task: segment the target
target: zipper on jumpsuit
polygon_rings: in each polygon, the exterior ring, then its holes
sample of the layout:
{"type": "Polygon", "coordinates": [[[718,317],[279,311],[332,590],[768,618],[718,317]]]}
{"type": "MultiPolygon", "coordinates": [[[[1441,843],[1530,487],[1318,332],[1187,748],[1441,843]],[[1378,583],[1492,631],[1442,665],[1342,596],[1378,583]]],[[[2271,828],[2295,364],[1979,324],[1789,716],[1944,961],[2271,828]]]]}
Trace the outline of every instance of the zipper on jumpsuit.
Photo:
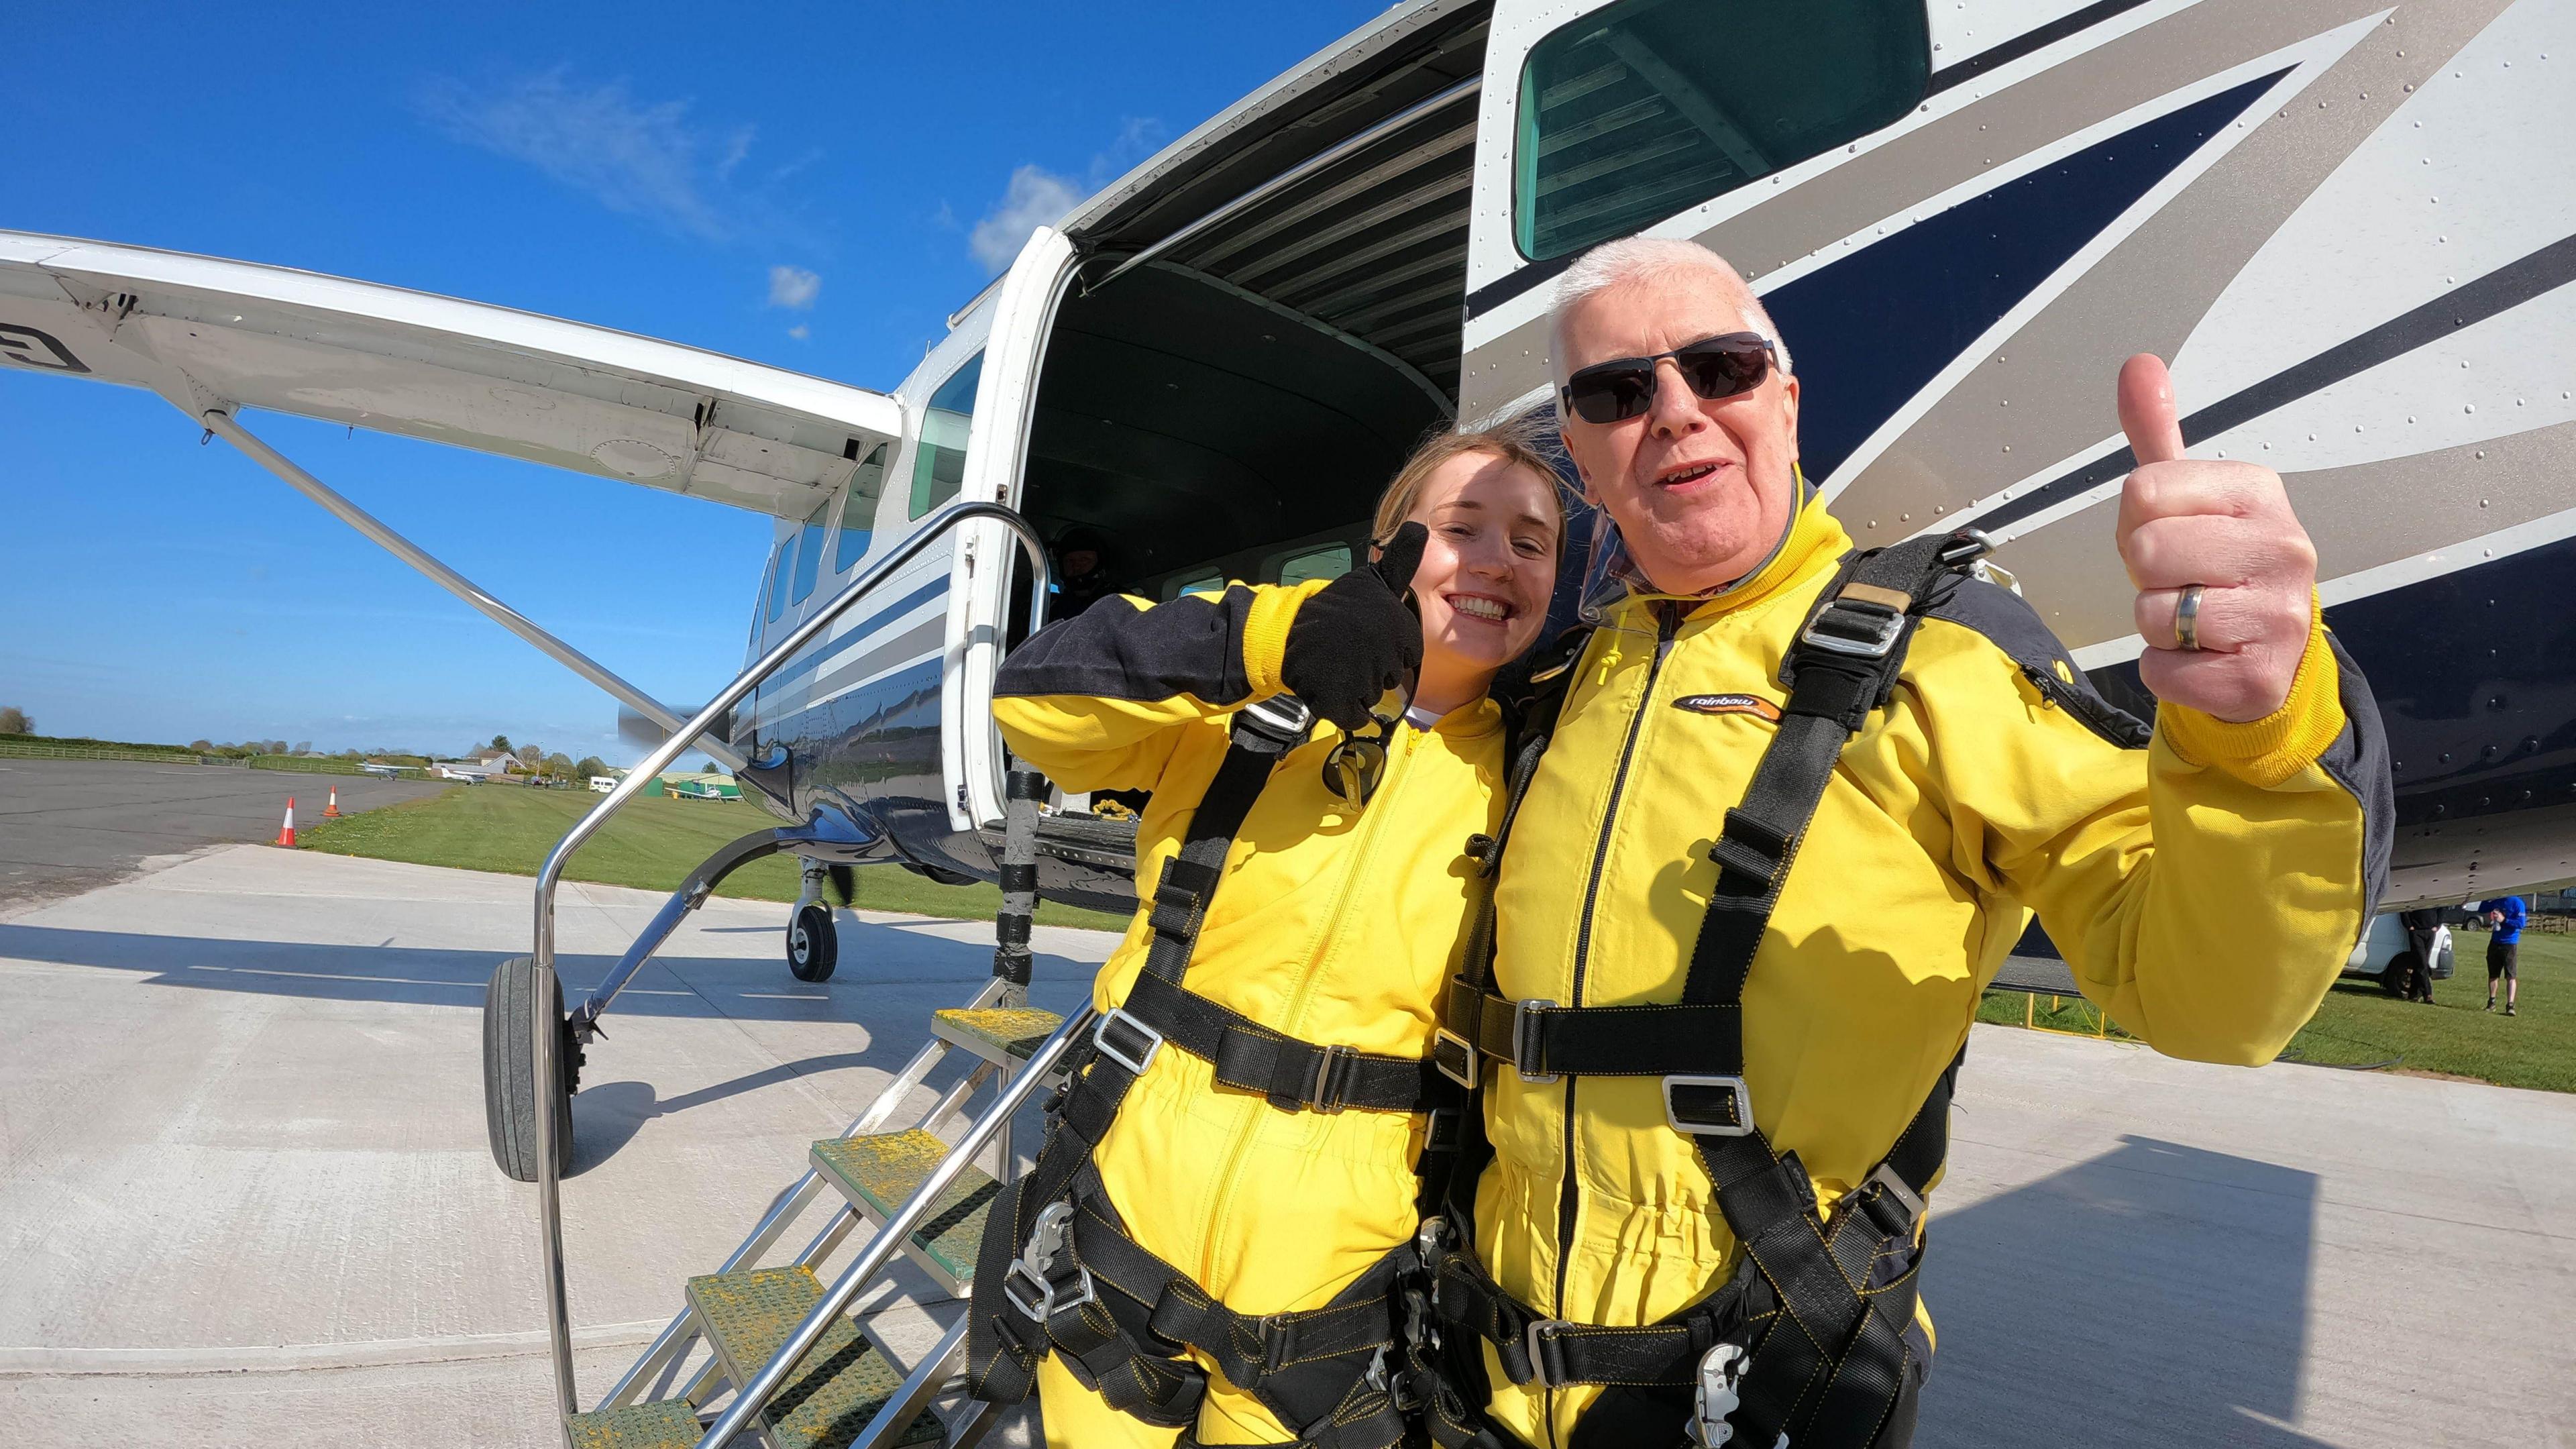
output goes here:
{"type": "MultiPolygon", "coordinates": [[[[1609,844],[1637,741],[1648,713],[1661,668],[1678,631],[1679,607],[1660,599],[1652,604],[1657,620],[1657,641],[1637,708],[1633,714],[1614,774],[1590,871],[1578,926],[1569,1007],[1584,1006],[1584,984],[1595,908],[1609,844]]],[[[1577,1077],[1568,1074],[1564,1080],[1562,1176],[1560,1191],[1557,1262],[1552,1310],[1561,1319],[1577,1210],[1578,1176],[1575,1165],[1577,1077]]],[[[1545,1413],[1551,1447],[1558,1444],[1554,1408],[1555,1388],[1546,1390],[1545,1413]]]]}
{"type": "MultiPolygon", "coordinates": [[[[1351,891],[1368,866],[1381,835],[1383,819],[1393,812],[1385,807],[1423,732],[1405,725],[1406,746],[1395,753],[1370,805],[1377,807],[1374,816],[1363,806],[1359,838],[1305,969],[1300,974],[1281,1029],[1292,1036],[1300,1034],[1313,989],[1340,938],[1351,891]]],[[[1241,1183],[1243,1159],[1256,1132],[1248,1130],[1236,1134],[1228,1149],[1228,1159],[1219,1176],[1208,1232],[1203,1241],[1197,1281],[1205,1285],[1215,1273],[1214,1256],[1225,1235],[1220,1229],[1230,1216],[1232,1203],[1241,1183]]],[[[1267,1110],[1258,1099],[1245,1103],[1248,1110],[1267,1110]]]]}

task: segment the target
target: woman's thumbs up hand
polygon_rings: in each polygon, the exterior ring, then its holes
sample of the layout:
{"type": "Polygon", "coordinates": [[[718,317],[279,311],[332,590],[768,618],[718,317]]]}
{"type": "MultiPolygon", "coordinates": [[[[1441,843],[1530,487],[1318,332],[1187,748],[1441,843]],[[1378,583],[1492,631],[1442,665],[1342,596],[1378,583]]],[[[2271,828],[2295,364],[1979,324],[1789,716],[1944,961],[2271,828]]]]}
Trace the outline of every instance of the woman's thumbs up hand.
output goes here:
{"type": "Polygon", "coordinates": [[[1427,539],[1427,529],[1420,522],[1407,522],[1383,547],[1377,560],[1350,570],[1299,604],[1286,640],[1280,670],[1281,682],[1313,711],[1349,731],[1370,723],[1372,706],[1422,664],[1424,645],[1420,620],[1403,601],[1427,539]]]}

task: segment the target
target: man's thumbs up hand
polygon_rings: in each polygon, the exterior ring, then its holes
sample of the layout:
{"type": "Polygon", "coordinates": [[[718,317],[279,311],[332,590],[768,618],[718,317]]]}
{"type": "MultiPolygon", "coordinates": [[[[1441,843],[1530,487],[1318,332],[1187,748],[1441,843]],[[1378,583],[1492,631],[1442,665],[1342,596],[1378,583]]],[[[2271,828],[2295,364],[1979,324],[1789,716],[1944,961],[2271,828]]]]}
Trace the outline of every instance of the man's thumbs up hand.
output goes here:
{"type": "Polygon", "coordinates": [[[2281,477],[2270,469],[2244,462],[2187,460],[2168,369],[2152,354],[2138,354],[2123,365],[2118,382],[2118,414],[2138,464],[2123,485],[2117,524],[2117,545],[2137,593],[2133,616],[2147,647],[2140,659],[2141,682],[2163,701],[2196,708],[2222,720],[2245,722],[2268,716],[2285,703],[2310,633],[2317,554],[2291,509],[2281,477]],[[2196,607],[2186,607],[2186,595],[2197,589],[2196,607]]]}

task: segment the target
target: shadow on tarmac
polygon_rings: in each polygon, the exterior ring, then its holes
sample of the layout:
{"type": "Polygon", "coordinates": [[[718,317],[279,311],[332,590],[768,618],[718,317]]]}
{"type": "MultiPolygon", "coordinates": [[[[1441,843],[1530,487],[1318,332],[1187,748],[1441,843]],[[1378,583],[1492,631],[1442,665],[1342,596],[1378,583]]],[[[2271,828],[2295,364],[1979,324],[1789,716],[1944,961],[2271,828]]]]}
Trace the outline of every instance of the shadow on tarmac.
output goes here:
{"type": "MultiPolygon", "coordinates": [[[[2323,1443],[2279,1423],[2298,1415],[2319,1179],[2308,1172],[2132,1135],[2113,1151],[1954,1214],[1934,1210],[1924,1292],[1940,1338],[1916,1437],[1917,1449],[2058,1449],[2062,1446],[2240,1446],[2244,1449],[2323,1449],[2323,1443]]],[[[2404,1357],[2391,1355],[2390,1372],[2406,1373],[2404,1357]]]]}
{"type": "MultiPolygon", "coordinates": [[[[488,976],[506,953],[172,936],[0,924],[0,958],[137,973],[141,984],[307,998],[480,1008],[488,976]]],[[[846,920],[841,923],[841,971],[827,984],[796,981],[780,958],[656,956],[615,1001],[609,1019],[641,1017],[858,1022],[862,1009],[881,1016],[886,988],[958,985],[957,1003],[990,973],[994,948],[896,926],[846,920]]],[[[577,1000],[616,963],[610,954],[566,954],[558,959],[568,1002],[577,1000]]],[[[1088,983],[1097,966],[1041,953],[1035,958],[1039,987],[1088,983]]]]}

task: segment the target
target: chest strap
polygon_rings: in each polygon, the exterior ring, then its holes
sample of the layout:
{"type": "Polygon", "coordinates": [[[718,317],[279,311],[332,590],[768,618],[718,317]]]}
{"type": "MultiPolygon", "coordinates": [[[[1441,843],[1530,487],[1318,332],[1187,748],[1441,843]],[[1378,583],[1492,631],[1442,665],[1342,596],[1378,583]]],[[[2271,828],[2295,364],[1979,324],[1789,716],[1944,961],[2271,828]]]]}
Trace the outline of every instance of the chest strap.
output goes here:
{"type": "Polygon", "coordinates": [[[1749,1431],[1742,1442],[1767,1447],[1779,1432],[1812,1449],[1866,1449],[1892,1420],[1922,1367],[1902,1338],[1914,1315],[1918,1231],[1926,1193],[1947,1152],[1947,1113],[1958,1061],[1944,1072],[1881,1163],[1824,1218],[1796,1153],[1775,1153],[1756,1125],[1743,1062],[1742,990],[1797,852],[1847,741],[1891,698],[1914,627],[1988,544],[1980,533],[1921,538],[1858,556],[1828,588],[1783,660],[1788,695],[1775,733],[1708,855],[1718,869],[1679,1002],[1587,1007],[1508,999],[1494,991],[1491,949],[1474,958],[1446,997],[1434,1061],[1451,1077],[1477,1084],[1488,1060],[1538,1082],[1561,1076],[1660,1076],[1666,1125],[1694,1141],[1743,1256],[1735,1280],[1659,1324],[1620,1329],[1546,1318],[1502,1292],[1463,1246],[1439,1265],[1439,1316],[1486,1339],[1514,1383],[1611,1385],[1594,1411],[1631,1412],[1640,1390],[1691,1391],[1696,1442],[1726,1442],[1720,1430],[1749,1431]]]}

